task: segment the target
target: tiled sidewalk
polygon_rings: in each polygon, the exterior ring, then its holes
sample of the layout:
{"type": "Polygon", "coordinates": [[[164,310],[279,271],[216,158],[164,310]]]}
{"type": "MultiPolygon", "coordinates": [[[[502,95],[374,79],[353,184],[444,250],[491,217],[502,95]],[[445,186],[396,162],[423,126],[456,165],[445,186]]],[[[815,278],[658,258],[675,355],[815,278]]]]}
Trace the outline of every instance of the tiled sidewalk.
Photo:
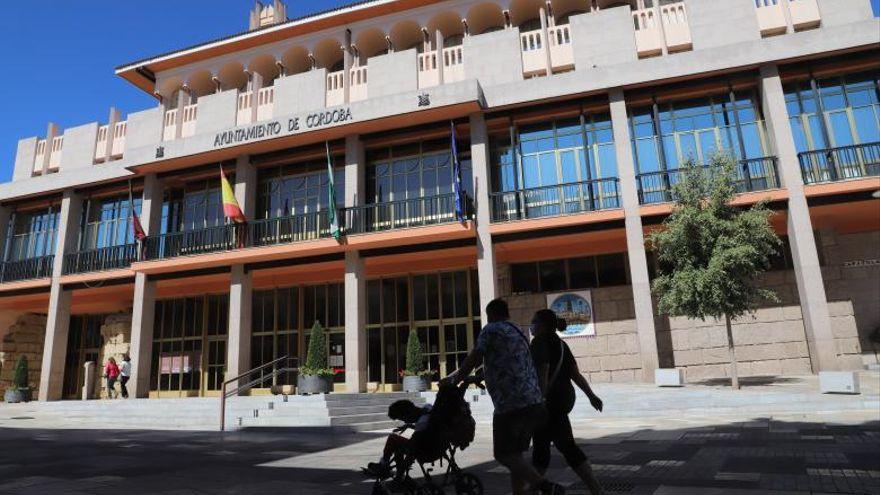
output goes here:
{"type": "MultiPolygon", "coordinates": [[[[370,493],[371,485],[356,469],[377,457],[384,442],[384,433],[336,433],[321,429],[253,430],[233,433],[30,429],[0,429],[0,494],[189,494],[216,493],[329,495],[370,493]]],[[[576,435],[592,460],[597,473],[609,494],[705,495],[768,493],[880,493],[880,411],[775,416],[771,418],[685,416],[671,419],[611,418],[576,423],[576,435]]],[[[483,480],[487,494],[509,494],[506,470],[491,459],[491,433],[482,424],[476,442],[459,456],[460,463],[483,480]]],[[[556,454],[548,476],[569,486],[569,494],[587,493],[556,454]]]]}

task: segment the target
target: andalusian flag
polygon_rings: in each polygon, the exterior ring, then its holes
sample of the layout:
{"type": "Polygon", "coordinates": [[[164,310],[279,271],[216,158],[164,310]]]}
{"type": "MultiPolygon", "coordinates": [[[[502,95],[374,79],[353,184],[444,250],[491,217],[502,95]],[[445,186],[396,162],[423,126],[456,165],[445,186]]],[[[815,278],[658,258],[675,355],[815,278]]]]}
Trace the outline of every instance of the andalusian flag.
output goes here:
{"type": "Polygon", "coordinates": [[[136,211],[134,206],[131,181],[129,180],[128,187],[129,185],[129,195],[128,199],[132,222],[133,234],[136,241],[143,241],[147,236],[141,224],[139,216],[136,211]]]}
{"type": "Polygon", "coordinates": [[[329,196],[328,201],[328,221],[331,235],[336,239],[339,240],[342,235],[338,219],[338,214],[336,206],[335,180],[335,176],[332,165],[332,161],[329,148],[329,142],[325,142],[327,156],[328,178],[328,192],[329,196]]]}
{"type": "Polygon", "coordinates": [[[224,217],[236,223],[246,223],[246,219],[236,199],[231,185],[225,175],[221,164],[220,168],[221,188],[224,217]]]}
{"type": "Polygon", "coordinates": [[[453,188],[455,203],[455,216],[458,221],[463,222],[466,220],[465,209],[465,200],[462,181],[461,165],[458,156],[458,150],[456,137],[455,124],[451,120],[451,154],[453,177],[453,188]]]}

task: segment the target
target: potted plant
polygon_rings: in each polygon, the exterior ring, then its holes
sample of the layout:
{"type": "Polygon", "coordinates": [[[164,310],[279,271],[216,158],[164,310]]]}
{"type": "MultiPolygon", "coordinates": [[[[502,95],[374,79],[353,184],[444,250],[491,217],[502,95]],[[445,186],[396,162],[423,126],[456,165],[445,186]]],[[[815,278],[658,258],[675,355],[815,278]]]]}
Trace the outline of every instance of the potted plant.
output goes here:
{"type": "Polygon", "coordinates": [[[309,343],[305,365],[301,367],[297,379],[297,389],[301,395],[328,393],[332,390],[334,370],[328,367],[327,363],[328,359],[326,341],[323,328],[317,320],[311,330],[309,343]]]}
{"type": "Polygon", "coordinates": [[[26,357],[23,354],[18,361],[14,371],[13,384],[5,391],[4,398],[5,402],[10,403],[29,402],[31,399],[31,390],[28,383],[28,366],[26,357]]]}
{"type": "Polygon", "coordinates": [[[407,342],[405,368],[403,374],[403,388],[405,392],[421,392],[427,390],[428,386],[428,380],[431,372],[425,368],[425,359],[419,339],[417,331],[410,329],[407,342]]]}

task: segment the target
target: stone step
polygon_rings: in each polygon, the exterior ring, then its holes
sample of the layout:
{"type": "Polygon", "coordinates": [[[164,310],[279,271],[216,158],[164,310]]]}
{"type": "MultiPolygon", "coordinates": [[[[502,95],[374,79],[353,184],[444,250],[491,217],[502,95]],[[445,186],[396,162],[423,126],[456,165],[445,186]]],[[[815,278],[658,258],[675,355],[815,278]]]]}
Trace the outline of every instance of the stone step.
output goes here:
{"type": "Polygon", "coordinates": [[[371,414],[355,414],[339,416],[334,416],[330,417],[330,425],[335,426],[348,425],[362,423],[383,422],[387,422],[389,421],[395,424],[399,424],[398,422],[389,420],[387,414],[383,413],[375,413],[371,414]]]}

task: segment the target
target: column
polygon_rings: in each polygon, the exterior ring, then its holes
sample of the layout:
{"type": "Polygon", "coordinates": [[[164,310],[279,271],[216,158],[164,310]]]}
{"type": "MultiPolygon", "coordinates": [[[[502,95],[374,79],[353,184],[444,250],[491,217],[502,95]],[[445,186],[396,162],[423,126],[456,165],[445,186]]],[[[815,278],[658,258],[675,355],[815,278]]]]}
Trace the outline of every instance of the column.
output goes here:
{"type": "Polygon", "coordinates": [[[109,111],[107,129],[107,137],[103,156],[105,157],[105,161],[110,161],[112,154],[113,140],[114,142],[116,124],[121,121],[121,113],[117,108],[111,107],[109,111]]]}
{"type": "MultiPolygon", "coordinates": [[[[352,250],[345,252],[344,294],[345,306],[345,363],[346,391],[354,393],[366,391],[367,375],[366,304],[366,280],[363,260],[358,251],[352,250]]],[[[350,207],[365,204],[365,157],[364,146],[357,135],[349,135],[345,141],[345,206],[350,207]]]]}
{"type": "Polygon", "coordinates": [[[437,57],[438,71],[438,84],[440,85],[444,84],[445,76],[444,78],[445,66],[443,55],[444,45],[445,42],[443,33],[438,29],[435,32],[435,52],[437,57]]]}
{"type": "MultiPolygon", "coordinates": [[[[132,373],[130,391],[135,397],[145,397],[149,396],[152,358],[152,353],[155,307],[155,282],[149,279],[145,273],[137,272],[135,276],[135,282],[132,312],[132,322],[130,356],[132,360],[132,373]]],[[[144,177],[144,187],[142,195],[141,220],[143,229],[148,236],[158,235],[160,231],[161,216],[163,201],[163,186],[154,172],[144,177]]]]}
{"type": "Polygon", "coordinates": [[[250,75],[250,87],[251,95],[250,97],[249,122],[256,122],[258,119],[257,115],[258,113],[258,101],[259,103],[258,95],[260,91],[264,86],[264,81],[262,75],[254,70],[250,75]]]}
{"type": "Polygon", "coordinates": [[[552,74],[552,64],[550,56],[550,46],[547,11],[547,4],[543,4],[539,10],[539,15],[541,27],[541,36],[543,41],[542,45],[545,56],[545,69],[548,76],[552,74]]]}
{"type": "Polygon", "coordinates": [[[639,208],[634,162],[632,154],[631,139],[625,99],[623,89],[615,88],[609,92],[610,106],[616,155],[618,164],[620,191],[623,202],[628,255],[643,376],[644,382],[654,382],[654,372],[659,366],[659,360],[651,291],[644,244],[645,244],[639,208]]]}
{"type": "Polygon", "coordinates": [[[61,399],[71,306],[72,291],[64,289],[60,282],[65,254],[74,251],[77,246],[82,210],[82,198],[71,190],[66,190],[63,195],[56,236],[56,246],[49,300],[46,331],[42,361],[39,395],[39,401],[57,400],[61,399]]]}
{"type": "Polygon", "coordinates": [[[182,86],[178,92],[178,95],[176,103],[177,112],[175,116],[175,130],[174,139],[180,139],[182,135],[182,129],[184,112],[184,108],[189,104],[190,98],[187,86],[182,86]]]}
{"type": "Polygon", "coordinates": [[[781,182],[788,192],[788,204],[787,227],[805,330],[813,371],[832,371],[838,368],[836,348],[831,328],[825,291],[818,254],[796,149],[793,138],[778,69],[775,65],[767,65],[760,68],[762,106],[766,120],[768,134],[775,146],[781,182]]]}
{"type": "Polygon", "coordinates": [[[491,220],[490,183],[491,172],[489,154],[489,140],[484,115],[479,113],[470,115],[471,143],[471,155],[473,179],[475,222],[477,237],[477,267],[481,322],[485,325],[488,321],[485,312],[486,304],[498,296],[497,279],[494,252],[490,229],[491,220]]]}
{"type": "Polygon", "coordinates": [[[351,49],[352,36],[350,30],[346,30],[345,35],[344,46],[342,47],[343,57],[343,73],[344,103],[348,103],[350,100],[351,76],[351,70],[353,63],[351,49]]]}
{"type": "MultiPolygon", "coordinates": [[[[59,135],[59,128],[57,124],[50,122],[47,126],[47,130],[45,138],[45,149],[41,165],[39,169],[42,175],[46,175],[48,173],[52,150],[52,146],[54,138],[59,135]]],[[[35,165],[34,170],[38,169],[35,165]]]]}
{"type": "MultiPolygon", "coordinates": [[[[251,346],[252,288],[252,274],[246,270],[244,264],[238,264],[231,267],[231,278],[229,302],[226,379],[230,379],[243,373],[251,368],[250,350],[251,346]]],[[[257,178],[256,168],[251,164],[248,155],[237,158],[234,189],[236,198],[246,218],[253,219],[255,210],[257,178]]]]}

